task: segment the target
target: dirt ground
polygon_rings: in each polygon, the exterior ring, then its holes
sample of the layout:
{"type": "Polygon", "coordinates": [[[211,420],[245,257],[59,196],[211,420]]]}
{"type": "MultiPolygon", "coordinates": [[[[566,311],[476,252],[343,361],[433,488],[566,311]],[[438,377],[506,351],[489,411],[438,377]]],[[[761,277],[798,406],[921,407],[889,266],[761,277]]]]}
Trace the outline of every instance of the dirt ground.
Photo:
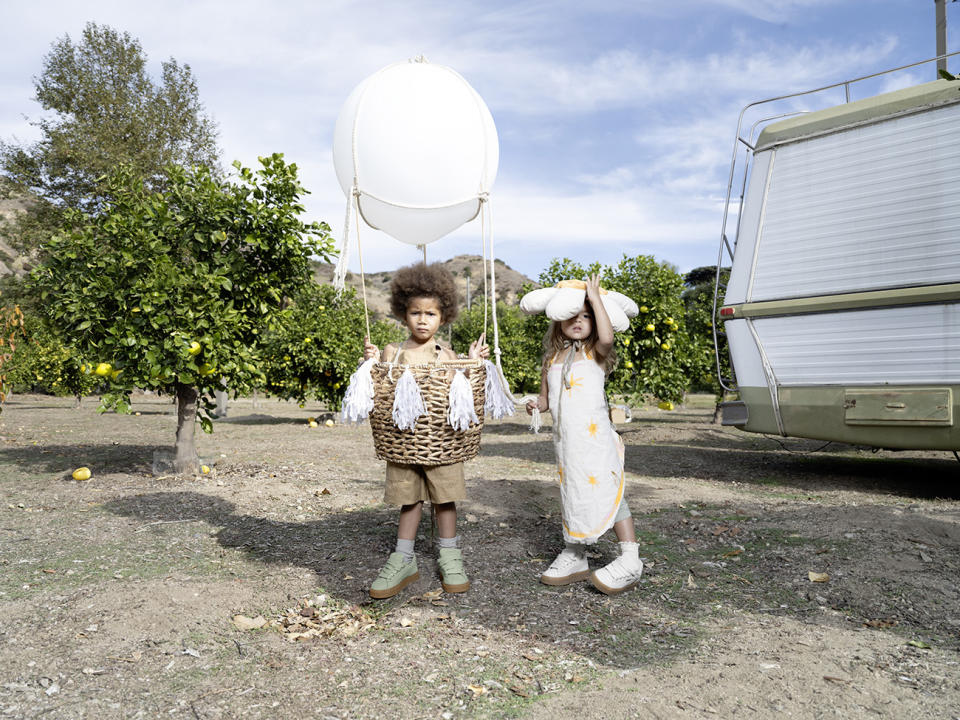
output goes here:
{"type": "MultiPolygon", "coordinates": [[[[473,588],[462,596],[441,593],[427,517],[417,547],[421,579],[391,601],[370,601],[366,591],[396,540],[396,510],[381,504],[383,474],[366,426],[307,427],[321,407],[241,399],[198,445],[211,473],[194,479],[152,475],[153,452],[172,443],[175,417],[165,398],[135,396],[134,416],[97,415],[95,398],[74,409],[72,400],[23,395],[8,400],[0,417],[0,718],[569,718],[960,718],[960,465],[951,453],[874,452],[842,445],[750,435],[711,424],[709,398],[695,397],[674,413],[645,408],[620,429],[627,445],[628,495],[647,568],[639,588],[611,599],[583,583],[556,589],[536,582],[561,545],[550,432],[532,435],[523,420],[487,423],[480,457],[467,465],[468,500],[460,505],[460,527],[473,588]],[[89,482],[73,482],[69,472],[84,464],[94,472],[89,482]]],[[[615,556],[612,533],[591,554],[594,567],[615,556]]]]}

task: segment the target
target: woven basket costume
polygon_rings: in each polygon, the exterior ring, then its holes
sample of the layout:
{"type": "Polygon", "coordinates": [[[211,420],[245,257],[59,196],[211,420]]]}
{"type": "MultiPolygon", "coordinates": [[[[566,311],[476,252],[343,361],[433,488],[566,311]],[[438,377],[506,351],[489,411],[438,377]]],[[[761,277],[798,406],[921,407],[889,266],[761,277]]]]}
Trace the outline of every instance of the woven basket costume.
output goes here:
{"type": "Polygon", "coordinates": [[[371,374],[374,390],[374,403],[369,417],[376,455],[381,459],[400,464],[416,464],[430,466],[451,464],[472,459],[477,455],[481,438],[484,415],[486,369],[483,362],[478,360],[415,364],[377,363],[372,367],[371,374]],[[414,430],[400,430],[393,421],[392,411],[397,382],[407,368],[411,371],[418,386],[426,408],[426,414],[418,419],[414,430]],[[447,420],[451,374],[459,369],[470,370],[467,378],[472,391],[474,409],[480,422],[463,431],[454,429],[447,420]]]}

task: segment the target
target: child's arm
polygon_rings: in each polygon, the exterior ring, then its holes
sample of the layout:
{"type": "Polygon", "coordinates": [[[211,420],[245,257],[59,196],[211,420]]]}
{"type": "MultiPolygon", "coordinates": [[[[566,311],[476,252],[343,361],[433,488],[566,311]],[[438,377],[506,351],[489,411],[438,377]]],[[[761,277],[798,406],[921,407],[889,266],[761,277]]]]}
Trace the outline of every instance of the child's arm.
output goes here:
{"type": "Polygon", "coordinates": [[[548,388],[547,381],[547,373],[549,369],[549,363],[544,362],[542,369],[540,394],[536,400],[529,400],[526,405],[526,409],[527,413],[532,415],[533,410],[536,409],[542,412],[549,410],[548,388]]]}
{"type": "Polygon", "coordinates": [[[586,294],[593,310],[594,322],[598,337],[596,345],[594,349],[598,362],[609,355],[614,343],[614,331],[610,320],[602,301],[600,291],[600,274],[593,274],[586,280],[586,294]]]}

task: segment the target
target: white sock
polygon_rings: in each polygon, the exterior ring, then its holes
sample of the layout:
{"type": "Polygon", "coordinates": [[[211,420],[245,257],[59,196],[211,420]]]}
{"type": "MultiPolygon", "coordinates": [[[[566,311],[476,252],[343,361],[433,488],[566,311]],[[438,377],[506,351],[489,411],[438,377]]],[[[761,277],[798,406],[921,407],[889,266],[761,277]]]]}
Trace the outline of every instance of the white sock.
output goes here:
{"type": "Polygon", "coordinates": [[[639,545],[635,542],[619,542],[620,552],[621,557],[640,563],[639,554],[639,545]]]}
{"type": "Polygon", "coordinates": [[[458,535],[451,538],[437,537],[437,546],[440,548],[458,548],[459,546],[460,536],[458,535]]]}
{"type": "Polygon", "coordinates": [[[398,538],[395,551],[401,553],[407,563],[413,561],[414,557],[414,551],[415,541],[411,540],[398,538]]]}

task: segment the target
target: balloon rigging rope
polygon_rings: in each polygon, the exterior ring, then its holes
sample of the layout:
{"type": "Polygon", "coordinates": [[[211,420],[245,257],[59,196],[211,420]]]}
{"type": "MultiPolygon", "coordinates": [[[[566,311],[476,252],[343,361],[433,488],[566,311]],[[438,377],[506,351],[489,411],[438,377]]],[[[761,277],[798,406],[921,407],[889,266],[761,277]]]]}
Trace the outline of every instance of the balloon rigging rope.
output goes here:
{"type": "Polygon", "coordinates": [[[480,214],[481,220],[481,243],[483,258],[482,266],[484,287],[484,308],[483,331],[483,335],[487,334],[488,311],[488,301],[489,297],[488,292],[487,259],[487,241],[486,214],[482,209],[480,214]]]}
{"type": "MultiPolygon", "coordinates": [[[[356,232],[358,253],[360,269],[360,275],[366,327],[366,338],[372,342],[370,338],[370,331],[369,314],[366,290],[365,285],[365,277],[362,253],[362,246],[360,238],[360,225],[359,218],[356,218],[356,232]]],[[[351,193],[352,201],[350,209],[356,208],[356,212],[359,213],[359,195],[356,193],[351,193]]]]}

